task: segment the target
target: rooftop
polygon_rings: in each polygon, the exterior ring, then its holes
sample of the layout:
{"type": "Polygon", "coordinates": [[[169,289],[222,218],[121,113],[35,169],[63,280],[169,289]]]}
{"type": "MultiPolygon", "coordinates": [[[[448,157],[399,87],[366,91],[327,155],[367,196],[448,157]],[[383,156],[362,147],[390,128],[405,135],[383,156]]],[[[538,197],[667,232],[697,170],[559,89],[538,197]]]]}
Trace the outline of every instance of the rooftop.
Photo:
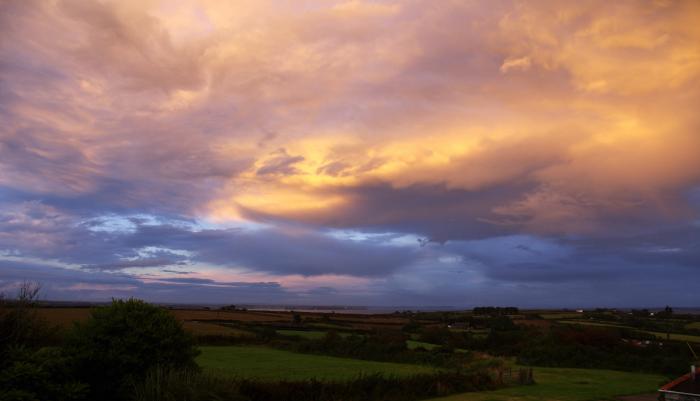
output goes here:
{"type": "Polygon", "coordinates": [[[700,368],[696,368],[695,372],[695,380],[690,379],[692,374],[688,373],[682,376],[663,386],[659,391],[664,392],[670,392],[690,394],[696,395],[700,395],[700,368]]]}

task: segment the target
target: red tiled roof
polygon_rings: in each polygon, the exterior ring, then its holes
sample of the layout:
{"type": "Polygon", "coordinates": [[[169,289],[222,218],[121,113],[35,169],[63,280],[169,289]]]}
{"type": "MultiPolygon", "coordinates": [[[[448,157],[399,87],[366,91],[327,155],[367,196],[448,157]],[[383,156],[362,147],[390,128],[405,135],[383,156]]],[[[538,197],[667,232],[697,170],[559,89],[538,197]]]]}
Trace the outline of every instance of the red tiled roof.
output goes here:
{"type": "Polygon", "coordinates": [[[687,393],[692,394],[696,394],[700,395],[700,368],[696,368],[696,373],[695,371],[696,379],[694,382],[690,380],[692,374],[688,373],[672,381],[661,387],[659,391],[670,391],[687,393]]]}

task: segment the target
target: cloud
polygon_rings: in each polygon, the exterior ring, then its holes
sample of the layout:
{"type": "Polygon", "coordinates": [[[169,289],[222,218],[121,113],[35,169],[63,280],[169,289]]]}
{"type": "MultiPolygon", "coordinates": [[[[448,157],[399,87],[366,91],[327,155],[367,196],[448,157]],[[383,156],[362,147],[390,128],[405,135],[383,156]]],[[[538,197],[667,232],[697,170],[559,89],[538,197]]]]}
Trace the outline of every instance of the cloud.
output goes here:
{"type": "Polygon", "coordinates": [[[278,174],[291,175],[299,172],[294,168],[294,164],[298,163],[304,160],[304,157],[298,156],[291,156],[282,148],[274,152],[269,159],[263,162],[262,166],[256,170],[256,174],[261,176],[268,175],[274,175],[278,174]]]}
{"type": "Polygon", "coordinates": [[[329,236],[305,230],[295,229],[278,230],[274,229],[244,230],[203,230],[196,232],[172,226],[163,225],[159,226],[143,226],[132,236],[126,238],[125,242],[134,248],[153,246],[186,250],[195,254],[194,260],[225,266],[245,267],[259,271],[281,274],[298,274],[308,276],[331,274],[359,276],[380,277],[411,262],[419,257],[415,249],[335,239],[329,236]]]}
{"type": "Polygon", "coordinates": [[[530,68],[531,62],[529,57],[521,57],[519,58],[510,58],[505,60],[499,69],[502,73],[506,73],[510,70],[518,70],[516,69],[526,70],[530,68]]]}
{"type": "Polygon", "coordinates": [[[307,229],[290,227],[247,229],[243,228],[205,229],[184,221],[150,221],[142,219],[131,219],[133,225],[129,230],[100,228],[96,231],[94,222],[84,224],[77,218],[40,203],[31,202],[10,213],[0,213],[0,248],[19,255],[58,260],[64,263],[79,265],[84,269],[102,271],[160,267],[198,263],[206,263],[280,274],[298,274],[306,276],[333,274],[360,276],[383,276],[420,257],[416,249],[386,245],[369,241],[365,243],[337,238],[307,229]]]}
{"type": "Polygon", "coordinates": [[[219,282],[203,279],[164,279],[144,281],[127,275],[105,273],[87,272],[34,263],[0,260],[0,267],[3,273],[0,279],[0,292],[11,295],[17,283],[23,280],[30,280],[38,282],[42,285],[41,298],[48,300],[66,299],[71,300],[107,301],[114,297],[137,297],[155,302],[186,303],[222,303],[243,300],[250,302],[272,303],[277,302],[292,302],[297,298],[295,294],[285,291],[278,283],[270,282],[261,283],[257,282],[219,282]]]}
{"type": "MultiPolygon", "coordinates": [[[[547,285],[569,285],[582,296],[601,280],[615,281],[635,265],[645,266],[644,275],[658,274],[664,262],[684,273],[697,262],[697,251],[683,239],[700,219],[696,191],[700,184],[700,120],[694,106],[700,103],[700,31],[695,27],[700,8],[695,0],[646,4],[593,1],[570,3],[448,3],[432,7],[416,1],[378,3],[369,1],[311,2],[307,8],[269,1],[155,3],[129,0],[116,2],[3,2],[0,8],[0,250],[9,256],[82,270],[84,274],[167,275],[183,262],[194,275],[222,268],[237,275],[256,274],[287,285],[294,275],[309,281],[328,276],[371,280],[367,287],[396,301],[420,292],[427,303],[447,300],[421,291],[423,287],[461,300],[452,273],[428,274],[447,266],[441,260],[462,260],[484,267],[469,277],[490,290],[524,286],[523,293],[542,296],[547,285]],[[396,246],[388,237],[433,240],[427,247],[396,246]],[[331,235],[337,229],[381,236],[360,241],[331,235]],[[416,287],[418,292],[402,291],[399,282],[416,287]]],[[[313,285],[336,289],[335,299],[371,296],[343,281],[313,285]]],[[[640,278],[631,302],[653,284],[640,278]]],[[[114,281],[121,289],[137,284],[114,281]]],[[[239,276],[218,281],[239,283],[239,276]]]]}
{"type": "Polygon", "coordinates": [[[89,270],[117,270],[130,268],[147,267],[158,267],[182,264],[182,262],[177,262],[169,259],[157,258],[142,258],[144,259],[126,260],[112,263],[97,265],[86,265],[82,267],[89,270]]]}

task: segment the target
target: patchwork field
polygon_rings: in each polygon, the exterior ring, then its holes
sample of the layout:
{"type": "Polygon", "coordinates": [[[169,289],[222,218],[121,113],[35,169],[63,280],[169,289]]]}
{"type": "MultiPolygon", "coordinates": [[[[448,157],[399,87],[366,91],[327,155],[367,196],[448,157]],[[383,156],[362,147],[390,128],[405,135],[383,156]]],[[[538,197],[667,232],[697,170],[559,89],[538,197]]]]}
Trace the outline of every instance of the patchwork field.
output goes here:
{"type": "Polygon", "coordinates": [[[386,375],[407,376],[419,373],[429,373],[435,370],[429,367],[413,365],[368,361],[317,355],[302,354],[262,347],[248,346],[206,346],[200,348],[202,352],[197,361],[201,367],[210,372],[249,378],[270,379],[287,379],[292,380],[313,378],[331,380],[342,380],[355,378],[362,374],[370,374],[381,373],[386,375]]]}
{"type": "Polygon", "coordinates": [[[53,326],[65,327],[69,327],[73,325],[73,323],[85,320],[90,316],[90,308],[38,308],[36,309],[38,316],[53,326]]]}
{"type": "MultiPolygon", "coordinates": [[[[566,321],[564,320],[559,323],[572,324],[577,324],[590,326],[609,327],[626,328],[635,329],[628,326],[604,323],[583,321],[566,321]]],[[[672,340],[677,341],[700,343],[700,336],[683,334],[674,333],[670,333],[668,337],[672,340]]],[[[654,331],[642,330],[638,330],[641,332],[651,334],[655,336],[660,339],[667,339],[667,334],[662,332],[654,331]]]]}
{"type": "MultiPolygon", "coordinates": [[[[290,323],[294,314],[300,315],[306,323],[320,329],[345,329],[349,327],[357,328],[400,327],[407,323],[408,319],[400,316],[384,315],[332,314],[325,313],[307,312],[245,310],[220,310],[214,309],[210,310],[196,309],[170,309],[169,311],[180,321],[225,321],[271,323],[290,323]]],[[[86,307],[40,307],[35,309],[41,317],[56,325],[66,325],[76,321],[85,320],[89,316],[90,308],[86,307]]]]}
{"type": "Polygon", "coordinates": [[[253,334],[247,331],[212,323],[197,321],[185,321],[183,324],[183,328],[189,332],[199,336],[230,336],[239,337],[252,336],[253,334]]]}
{"type": "MultiPolygon", "coordinates": [[[[419,323],[421,330],[445,327],[450,318],[439,315],[429,320],[430,315],[421,315],[421,319],[408,319],[397,314],[374,316],[266,311],[216,310],[184,310],[169,310],[183,325],[186,330],[200,337],[200,344],[217,344],[220,339],[206,336],[252,336],[262,345],[266,340],[260,335],[274,330],[280,336],[273,341],[292,344],[323,338],[329,330],[334,330],[342,337],[355,333],[368,338],[381,330],[401,331],[408,322],[419,323]]],[[[321,380],[348,380],[363,375],[379,373],[389,376],[404,376],[434,372],[436,368],[427,366],[362,360],[326,355],[302,354],[281,350],[278,343],[275,348],[247,345],[225,346],[202,346],[197,362],[208,372],[224,375],[265,380],[300,380],[314,378],[321,380]]],[[[592,401],[612,400],[621,395],[652,393],[666,380],[663,376],[603,370],[552,368],[535,368],[536,385],[505,388],[497,391],[461,394],[433,400],[438,401],[592,401]]],[[[573,324],[607,327],[627,327],[611,322],[578,319],[570,312],[554,312],[547,314],[537,313],[546,318],[514,319],[516,327],[548,333],[551,327],[573,324]]],[[[90,312],[90,308],[38,308],[39,314],[54,325],[67,327],[74,322],[86,319],[90,312]]],[[[481,316],[470,328],[450,328],[447,335],[468,332],[472,338],[485,338],[492,330],[480,320],[488,319],[481,316]]],[[[435,349],[437,345],[420,341],[426,336],[414,331],[407,342],[409,351],[421,347],[428,350],[435,349]]],[[[700,336],[671,332],[670,339],[700,343],[700,336]]],[[[490,358],[488,352],[475,348],[472,352],[479,357],[490,358]]],[[[644,331],[665,339],[667,333],[644,331]]],[[[695,329],[699,323],[690,321],[686,327],[695,329]]],[[[455,352],[465,351],[457,348],[455,352]]]]}
{"type": "Polygon", "coordinates": [[[277,330],[276,332],[281,335],[293,336],[297,336],[308,339],[320,339],[326,336],[327,332],[323,331],[315,331],[293,330],[277,330]]]}
{"type": "Polygon", "coordinates": [[[427,350],[431,350],[437,347],[438,347],[438,345],[414,340],[407,340],[407,344],[406,344],[409,349],[414,349],[422,347],[423,348],[427,350]]]}
{"type": "Polygon", "coordinates": [[[583,315],[580,313],[572,313],[566,312],[568,313],[541,313],[539,314],[543,319],[548,320],[571,319],[574,319],[579,318],[583,315]]]}
{"type": "Polygon", "coordinates": [[[696,322],[686,325],[687,330],[688,329],[695,329],[700,330],[700,322],[696,322]]]}
{"type": "Polygon", "coordinates": [[[468,393],[430,400],[428,401],[599,401],[612,399],[616,396],[624,395],[648,393],[656,391],[661,383],[665,382],[665,378],[658,375],[643,374],[603,370],[552,368],[535,368],[534,377],[537,384],[530,386],[513,387],[495,391],[476,393],[468,393]]]}

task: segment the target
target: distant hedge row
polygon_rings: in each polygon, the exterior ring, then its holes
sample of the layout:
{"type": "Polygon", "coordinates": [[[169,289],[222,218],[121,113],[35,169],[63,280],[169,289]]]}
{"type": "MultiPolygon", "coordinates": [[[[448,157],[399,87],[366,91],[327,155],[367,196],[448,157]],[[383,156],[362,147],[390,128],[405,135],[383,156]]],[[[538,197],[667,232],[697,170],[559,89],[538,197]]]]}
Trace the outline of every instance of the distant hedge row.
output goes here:
{"type": "Polygon", "coordinates": [[[424,374],[402,378],[377,375],[362,376],[354,380],[342,382],[312,380],[294,381],[275,381],[275,382],[230,378],[189,371],[175,371],[164,369],[156,369],[149,374],[144,382],[136,388],[135,401],[206,401],[210,400],[255,401],[408,401],[465,392],[487,390],[497,388],[494,380],[485,372],[460,373],[456,372],[441,372],[433,374],[424,374]]]}

